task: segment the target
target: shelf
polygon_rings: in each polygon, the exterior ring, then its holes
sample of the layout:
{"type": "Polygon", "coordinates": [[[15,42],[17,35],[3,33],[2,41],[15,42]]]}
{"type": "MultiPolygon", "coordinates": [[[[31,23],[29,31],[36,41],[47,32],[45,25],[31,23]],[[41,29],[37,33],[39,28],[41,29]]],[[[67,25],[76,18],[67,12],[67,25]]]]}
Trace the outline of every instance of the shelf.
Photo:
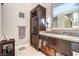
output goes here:
{"type": "Polygon", "coordinates": [[[38,17],[39,16],[36,16],[32,17],[32,20],[36,20],[38,17]]]}
{"type": "Polygon", "coordinates": [[[40,49],[42,52],[48,56],[55,56],[56,55],[56,51],[53,49],[49,48],[46,46],[42,46],[40,49]]]}
{"type": "Polygon", "coordinates": [[[31,27],[36,28],[37,28],[37,25],[35,24],[31,27]]]}

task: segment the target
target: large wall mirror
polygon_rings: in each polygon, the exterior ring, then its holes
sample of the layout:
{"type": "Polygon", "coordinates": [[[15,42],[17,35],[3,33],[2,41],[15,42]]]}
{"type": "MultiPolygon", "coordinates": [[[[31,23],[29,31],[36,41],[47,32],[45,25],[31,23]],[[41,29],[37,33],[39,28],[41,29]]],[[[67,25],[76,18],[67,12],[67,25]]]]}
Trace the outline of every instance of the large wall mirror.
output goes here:
{"type": "Polygon", "coordinates": [[[52,22],[52,28],[79,28],[79,3],[54,3],[52,4],[53,10],[52,8],[53,12],[53,16],[52,14],[53,17],[52,22]]]}

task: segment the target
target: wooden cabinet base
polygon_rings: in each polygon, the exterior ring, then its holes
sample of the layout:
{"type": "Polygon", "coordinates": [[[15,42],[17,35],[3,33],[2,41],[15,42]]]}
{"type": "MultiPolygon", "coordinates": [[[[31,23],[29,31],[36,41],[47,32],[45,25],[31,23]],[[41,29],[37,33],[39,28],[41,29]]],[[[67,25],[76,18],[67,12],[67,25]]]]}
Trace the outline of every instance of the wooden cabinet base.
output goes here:
{"type": "Polygon", "coordinates": [[[13,39],[5,40],[0,41],[0,56],[15,56],[15,40],[12,38],[13,39]]]}
{"type": "Polygon", "coordinates": [[[55,56],[56,55],[56,51],[45,46],[43,46],[42,48],[41,46],[41,51],[48,56],[55,56]]]}

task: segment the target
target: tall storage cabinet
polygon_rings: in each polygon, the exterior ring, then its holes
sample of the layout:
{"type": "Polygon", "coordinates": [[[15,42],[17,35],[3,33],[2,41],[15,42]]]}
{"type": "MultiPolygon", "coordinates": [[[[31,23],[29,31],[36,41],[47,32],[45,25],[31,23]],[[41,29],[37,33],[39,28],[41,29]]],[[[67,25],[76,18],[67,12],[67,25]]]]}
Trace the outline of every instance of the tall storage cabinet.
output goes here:
{"type": "Polygon", "coordinates": [[[30,11],[30,45],[38,50],[39,48],[39,31],[45,31],[46,29],[45,25],[46,17],[46,8],[42,7],[44,6],[38,5],[30,11]]]}

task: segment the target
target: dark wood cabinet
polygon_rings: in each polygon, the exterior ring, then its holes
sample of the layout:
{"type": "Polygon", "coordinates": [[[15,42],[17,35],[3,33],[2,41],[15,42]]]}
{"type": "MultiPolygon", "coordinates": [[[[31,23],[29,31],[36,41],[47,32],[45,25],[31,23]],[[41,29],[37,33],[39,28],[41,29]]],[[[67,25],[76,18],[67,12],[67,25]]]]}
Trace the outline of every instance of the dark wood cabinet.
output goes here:
{"type": "MultiPolygon", "coordinates": [[[[52,48],[51,48],[50,44],[51,42],[49,42],[53,39],[52,38],[47,36],[41,35],[40,36],[41,41],[42,39],[41,50],[41,51],[45,54],[49,56],[55,56],[56,54],[56,50],[52,48]]],[[[54,41],[52,41],[52,45],[53,43],[54,45],[54,41]]]]}
{"type": "Polygon", "coordinates": [[[58,52],[62,53],[64,55],[71,56],[72,55],[71,46],[71,42],[69,41],[64,40],[56,38],[52,38],[51,40],[50,38],[50,47],[54,49],[58,52]]]}
{"type": "MultiPolygon", "coordinates": [[[[57,38],[50,37],[42,35],[40,35],[40,39],[43,41],[46,41],[48,45],[48,48],[53,49],[55,51],[59,52],[64,55],[68,56],[72,56],[73,54],[72,53],[71,46],[71,42],[69,41],[64,40],[57,38]]],[[[56,53],[57,52],[54,52],[54,56],[56,53]]],[[[42,45],[43,47],[43,43],[42,41],[42,45]]],[[[45,52],[44,51],[44,53],[45,53],[45,52]]]]}
{"type": "Polygon", "coordinates": [[[39,31],[45,31],[46,30],[45,23],[44,25],[46,18],[46,8],[42,7],[44,6],[38,5],[30,11],[30,42],[31,46],[32,46],[37,49],[39,49],[39,31]],[[43,19],[44,22],[42,22],[43,19]]]}
{"type": "Polygon", "coordinates": [[[0,56],[14,56],[15,54],[15,40],[13,39],[9,39],[11,40],[4,40],[0,41],[0,56]]]}

